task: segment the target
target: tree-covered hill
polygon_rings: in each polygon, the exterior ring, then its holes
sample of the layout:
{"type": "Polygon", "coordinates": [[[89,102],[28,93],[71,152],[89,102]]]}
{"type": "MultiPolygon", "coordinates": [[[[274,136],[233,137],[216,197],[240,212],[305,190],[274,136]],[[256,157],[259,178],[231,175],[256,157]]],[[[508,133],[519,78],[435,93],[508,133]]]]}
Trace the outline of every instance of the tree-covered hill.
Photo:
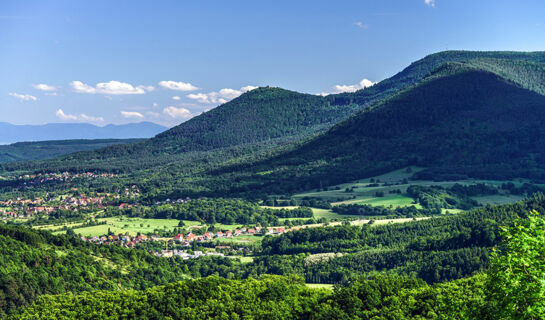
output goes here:
{"type": "Polygon", "coordinates": [[[245,169],[239,175],[245,177],[246,189],[262,188],[273,193],[287,193],[304,188],[331,185],[381,173],[410,165],[428,167],[426,171],[419,173],[420,177],[443,179],[474,177],[489,179],[501,179],[521,177],[545,180],[545,96],[524,88],[530,87],[541,93],[544,86],[543,65],[513,62],[509,65],[504,59],[495,64],[488,60],[467,63],[449,63],[440,67],[422,82],[352,117],[297,149],[264,162],[252,168],[253,176],[245,169]],[[504,77],[489,71],[493,69],[502,73],[504,77]]]}
{"type": "MultiPolygon", "coordinates": [[[[535,83],[543,80],[542,75],[542,64],[545,60],[545,52],[492,52],[446,51],[430,55],[416,62],[397,74],[371,87],[352,93],[335,94],[324,97],[299,93],[278,88],[258,88],[164,132],[152,139],[136,144],[109,147],[91,152],[83,152],[53,160],[34,164],[25,163],[24,167],[39,170],[55,170],[62,167],[72,170],[114,170],[128,172],[144,168],[161,167],[169,163],[189,160],[171,156],[182,153],[206,151],[252,144],[268,144],[269,149],[287,141],[291,143],[301,141],[314,134],[324,131],[358,111],[389,97],[419,82],[440,66],[448,62],[467,62],[478,63],[480,67],[510,79],[529,89],[543,92],[543,86],[536,87],[535,83]],[[529,66],[535,66],[535,70],[528,70],[529,66]]],[[[21,169],[20,165],[3,166],[6,170],[21,169]]],[[[200,159],[209,155],[198,155],[200,159]]]]}
{"type": "Polygon", "coordinates": [[[299,93],[278,88],[268,87],[262,87],[250,91],[233,100],[195,117],[140,144],[109,148],[97,151],[96,154],[102,156],[122,156],[128,153],[152,154],[156,155],[208,150],[264,141],[284,137],[317,132],[321,129],[327,128],[345,118],[357,110],[357,106],[339,106],[331,105],[328,100],[320,96],[299,93]]]}
{"type": "Polygon", "coordinates": [[[298,93],[277,88],[258,88],[148,140],[132,144],[113,146],[98,150],[72,154],[44,161],[5,164],[0,167],[9,175],[9,171],[92,171],[124,173],[120,178],[151,192],[152,198],[203,195],[228,196],[233,193],[258,195],[266,193],[285,193],[347,181],[384,172],[410,164],[430,167],[423,175],[431,176],[436,171],[448,178],[470,176],[487,178],[524,177],[540,178],[541,108],[545,86],[545,53],[447,51],[434,54],[412,64],[400,73],[372,87],[357,92],[323,97],[298,93]]]}
{"type": "Polygon", "coordinates": [[[500,59],[514,63],[521,62],[545,63],[545,52],[522,52],[500,51],[444,51],[429,55],[415,62],[400,72],[390,78],[384,80],[369,88],[352,93],[344,93],[330,96],[336,103],[352,103],[368,106],[378,101],[388,97],[399,91],[417,83],[426,77],[437,68],[446,63],[451,62],[463,62],[492,59],[496,60],[500,59]]]}
{"type": "Polygon", "coordinates": [[[95,290],[142,289],[157,285],[166,284],[192,276],[204,276],[217,273],[223,276],[232,264],[231,259],[209,259],[214,257],[184,262],[180,259],[165,259],[154,256],[143,250],[132,250],[113,245],[101,246],[82,241],[76,237],[68,235],[56,236],[49,232],[30,229],[25,227],[0,224],[0,318],[5,318],[5,313],[34,301],[38,296],[46,294],[58,294],[68,292],[79,292],[95,290]]]}

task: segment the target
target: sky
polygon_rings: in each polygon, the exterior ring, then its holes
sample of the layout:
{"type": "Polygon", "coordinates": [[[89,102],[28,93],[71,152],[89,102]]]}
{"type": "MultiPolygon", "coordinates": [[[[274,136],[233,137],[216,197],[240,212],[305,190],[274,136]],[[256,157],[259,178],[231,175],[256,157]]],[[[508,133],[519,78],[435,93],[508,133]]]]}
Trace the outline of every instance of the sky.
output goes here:
{"type": "Polygon", "coordinates": [[[540,51],[545,49],[545,0],[434,0],[282,1],[167,1],[47,1],[1,0],[0,8],[0,121],[16,124],[36,124],[66,122],[87,122],[99,125],[149,121],[168,126],[174,126],[258,86],[276,86],[305,93],[324,94],[357,90],[389,77],[426,55],[445,50],[495,50],[540,51]]]}

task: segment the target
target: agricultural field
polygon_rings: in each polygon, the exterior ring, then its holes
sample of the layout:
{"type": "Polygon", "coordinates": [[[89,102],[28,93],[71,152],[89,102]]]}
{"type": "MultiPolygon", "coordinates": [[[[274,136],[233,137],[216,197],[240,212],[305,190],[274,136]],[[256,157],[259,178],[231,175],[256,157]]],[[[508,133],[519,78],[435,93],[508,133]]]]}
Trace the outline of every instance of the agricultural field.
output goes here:
{"type": "MultiPolygon", "coordinates": [[[[406,194],[407,189],[410,185],[452,187],[455,184],[467,185],[483,183],[494,185],[498,187],[502,184],[507,182],[511,182],[517,187],[530,181],[522,179],[515,179],[510,181],[494,180],[486,180],[472,179],[453,181],[441,181],[409,180],[414,173],[425,169],[418,167],[409,167],[374,177],[328,187],[327,190],[312,190],[292,196],[299,201],[305,198],[313,198],[320,199],[331,202],[333,206],[341,204],[366,204],[376,206],[394,207],[413,206],[421,208],[420,204],[415,204],[413,199],[406,194]],[[402,194],[395,194],[389,193],[393,190],[400,190],[402,194]],[[381,197],[377,197],[377,192],[385,195],[381,197]],[[377,186],[372,186],[376,183],[380,184],[377,186]],[[395,185],[383,185],[392,183],[395,185]]],[[[502,204],[520,201],[524,197],[508,194],[498,194],[499,195],[471,197],[482,205],[493,204],[502,204]]],[[[459,212],[461,210],[449,209],[449,213],[459,212]]]]}
{"type": "Polygon", "coordinates": [[[312,283],[306,283],[306,286],[310,288],[317,289],[322,289],[333,290],[333,286],[332,284],[328,284],[312,283]]]}
{"type": "MultiPolygon", "coordinates": [[[[174,219],[153,219],[135,218],[120,216],[122,217],[113,217],[98,219],[98,221],[105,221],[107,224],[78,228],[74,228],[74,232],[83,236],[96,236],[103,235],[108,233],[108,229],[115,234],[123,234],[127,233],[131,235],[135,235],[138,233],[146,234],[151,233],[158,229],[163,230],[172,230],[177,227],[178,227],[179,221],[174,219]]],[[[184,221],[186,226],[194,226],[200,223],[193,221],[184,221]]]]}

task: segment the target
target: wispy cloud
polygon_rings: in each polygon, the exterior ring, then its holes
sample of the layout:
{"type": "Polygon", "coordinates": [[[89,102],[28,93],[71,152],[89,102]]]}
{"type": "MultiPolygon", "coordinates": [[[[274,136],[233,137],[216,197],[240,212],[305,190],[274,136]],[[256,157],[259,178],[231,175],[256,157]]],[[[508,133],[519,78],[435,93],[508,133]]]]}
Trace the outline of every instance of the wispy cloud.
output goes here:
{"type": "Polygon", "coordinates": [[[237,97],[246,92],[253,90],[257,88],[256,86],[246,86],[239,89],[239,90],[235,89],[227,88],[222,89],[216,92],[203,93],[189,94],[186,96],[190,99],[198,101],[200,103],[204,103],[208,104],[213,103],[218,103],[222,104],[227,102],[237,97]]]}
{"type": "Polygon", "coordinates": [[[141,119],[145,117],[141,114],[141,113],[133,111],[120,111],[121,115],[125,118],[134,118],[141,119]]]}
{"type": "Polygon", "coordinates": [[[192,83],[179,82],[168,80],[170,81],[161,81],[159,82],[159,86],[160,86],[167,89],[179,91],[194,91],[199,89],[199,88],[191,84],[192,83]]]}
{"type": "Polygon", "coordinates": [[[354,23],[355,26],[361,29],[367,29],[368,27],[368,25],[360,21],[358,21],[354,23]]]}
{"type": "Polygon", "coordinates": [[[58,109],[55,114],[60,120],[67,121],[75,121],[96,122],[104,122],[104,118],[100,117],[89,116],[83,113],[79,115],[66,114],[62,109],[58,109]]]}
{"type": "Polygon", "coordinates": [[[29,94],[21,94],[10,92],[9,95],[18,99],[21,101],[36,101],[39,99],[29,94]]]}
{"type": "Polygon", "coordinates": [[[137,86],[134,86],[128,83],[121,82],[112,80],[112,81],[100,83],[97,83],[96,86],[91,86],[80,81],[73,81],[69,84],[75,92],[82,93],[94,94],[95,93],[111,95],[119,95],[140,94],[144,94],[155,89],[153,86],[145,86],[141,85],[137,86]]]}
{"type": "Polygon", "coordinates": [[[193,116],[189,110],[183,107],[179,108],[173,106],[169,106],[169,107],[163,109],[163,113],[164,113],[172,118],[179,119],[188,119],[192,117],[193,116]]]}
{"type": "Polygon", "coordinates": [[[329,93],[325,92],[318,94],[323,96],[331,94],[347,92],[353,92],[370,87],[376,84],[378,82],[372,82],[372,81],[365,78],[358,83],[359,84],[345,85],[335,85],[333,88],[334,91],[329,93]]]}
{"type": "Polygon", "coordinates": [[[434,0],[424,0],[425,4],[431,7],[435,7],[435,5],[436,1],[434,0]]]}
{"type": "Polygon", "coordinates": [[[32,87],[38,90],[50,92],[58,90],[57,89],[57,88],[53,86],[45,84],[32,84],[32,87]]]}
{"type": "Polygon", "coordinates": [[[177,96],[173,96],[172,99],[177,101],[182,99],[180,98],[182,97],[177,96]]]}

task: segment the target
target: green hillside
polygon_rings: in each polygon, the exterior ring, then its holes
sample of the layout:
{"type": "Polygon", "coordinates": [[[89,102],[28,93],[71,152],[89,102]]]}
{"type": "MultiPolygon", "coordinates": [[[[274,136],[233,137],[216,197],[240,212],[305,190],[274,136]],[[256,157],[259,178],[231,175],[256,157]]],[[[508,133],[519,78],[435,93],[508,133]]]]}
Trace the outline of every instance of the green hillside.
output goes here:
{"type": "Polygon", "coordinates": [[[113,146],[98,150],[72,154],[49,160],[32,163],[3,164],[2,169],[7,175],[11,171],[93,171],[121,173],[118,183],[139,184],[153,199],[189,195],[230,196],[234,193],[259,197],[265,194],[282,194],[345,182],[382,173],[410,165],[428,167],[420,176],[429,179],[459,178],[470,177],[503,179],[517,177],[539,179],[543,177],[541,154],[543,98],[545,91],[544,53],[446,51],[431,55],[414,63],[398,74],[372,87],[357,92],[323,97],[298,93],[277,88],[258,88],[148,140],[132,144],[113,146]]]}
{"type": "Polygon", "coordinates": [[[132,172],[144,168],[162,167],[170,163],[200,161],[205,158],[214,163],[214,157],[207,154],[194,154],[190,157],[177,155],[190,152],[199,152],[224,148],[235,148],[233,158],[247,157],[256,152],[256,148],[237,148],[244,145],[256,144],[269,149],[277,146],[298,142],[327,129],[358,111],[389,97],[419,82],[440,66],[448,62],[467,62],[510,79],[522,86],[543,93],[543,85],[535,85],[539,82],[543,83],[542,64],[545,60],[545,52],[492,52],[446,51],[430,55],[416,62],[397,74],[371,87],[352,93],[335,94],[324,97],[299,93],[278,88],[259,88],[246,93],[239,97],[179,125],[149,140],[131,145],[115,146],[68,156],[36,165],[12,166],[3,166],[8,170],[36,168],[53,171],[62,168],[75,171],[91,170],[132,172]]]}
{"type": "MultiPolygon", "coordinates": [[[[479,61],[466,64],[452,63],[442,66],[422,82],[367,110],[361,112],[297,149],[257,165],[252,171],[258,173],[267,170],[267,175],[241,173],[251,185],[245,185],[247,189],[262,188],[272,193],[292,192],[301,188],[312,188],[344,182],[389,171],[411,165],[427,167],[417,175],[429,179],[457,179],[471,177],[490,179],[510,179],[516,177],[523,177],[541,180],[545,179],[545,134],[543,127],[545,120],[545,96],[523,88],[522,83],[541,92],[544,84],[541,65],[527,64],[501,69],[509,80],[479,67],[484,63],[479,61]],[[525,70],[526,74],[512,71],[525,70]]],[[[499,68],[504,62],[487,66],[487,69],[499,68]]]]}
{"type": "Polygon", "coordinates": [[[2,267],[0,271],[0,317],[4,317],[5,313],[32,302],[40,295],[97,290],[140,289],[181,280],[197,274],[205,276],[217,272],[221,275],[225,275],[221,269],[235,263],[227,260],[218,263],[208,258],[184,262],[178,260],[164,259],[154,256],[143,250],[131,250],[116,246],[102,246],[86,243],[71,235],[55,236],[48,232],[0,224],[0,254],[2,267]]]}
{"type": "Polygon", "coordinates": [[[417,83],[427,76],[437,68],[446,63],[451,62],[466,62],[481,59],[485,60],[490,59],[500,59],[514,63],[519,62],[545,63],[545,52],[521,52],[499,51],[444,51],[429,55],[413,63],[402,71],[390,78],[386,79],[375,85],[369,88],[352,93],[345,93],[329,96],[337,103],[352,103],[368,106],[388,97],[399,91],[417,83]]]}

